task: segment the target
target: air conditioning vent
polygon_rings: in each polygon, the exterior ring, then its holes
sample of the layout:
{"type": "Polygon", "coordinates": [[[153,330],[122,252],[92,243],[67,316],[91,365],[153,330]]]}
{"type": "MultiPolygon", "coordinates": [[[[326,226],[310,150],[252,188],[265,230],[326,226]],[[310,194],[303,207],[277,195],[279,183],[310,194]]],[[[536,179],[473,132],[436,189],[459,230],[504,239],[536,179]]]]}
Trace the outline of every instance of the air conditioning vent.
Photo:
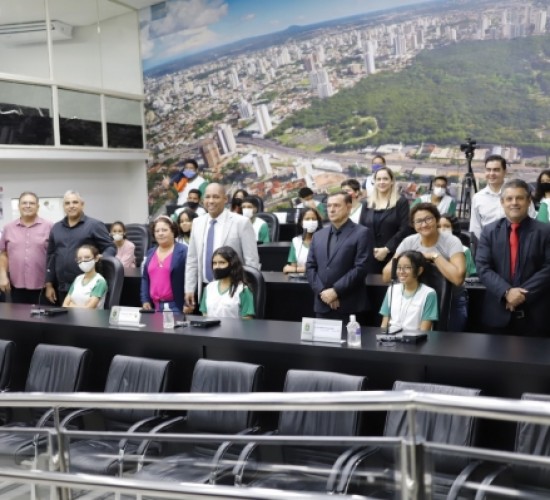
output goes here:
{"type": "MultiPolygon", "coordinates": [[[[34,44],[39,43],[45,43],[47,39],[47,25],[45,21],[37,21],[35,22],[17,23],[0,25],[0,43],[14,45],[34,44]]],[[[68,40],[72,38],[72,33],[73,27],[61,21],[53,20],[50,24],[52,41],[68,40]]]]}

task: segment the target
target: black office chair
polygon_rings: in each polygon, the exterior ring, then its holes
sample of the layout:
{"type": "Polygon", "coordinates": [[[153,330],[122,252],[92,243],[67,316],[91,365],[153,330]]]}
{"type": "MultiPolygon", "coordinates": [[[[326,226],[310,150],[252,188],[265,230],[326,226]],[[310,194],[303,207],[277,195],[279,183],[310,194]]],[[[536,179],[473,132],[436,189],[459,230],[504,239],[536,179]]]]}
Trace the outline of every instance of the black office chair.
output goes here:
{"type": "Polygon", "coordinates": [[[4,392],[9,389],[9,384],[10,384],[15,353],[15,344],[13,341],[5,340],[0,340],[0,392],[4,392]]]}
{"type": "Polygon", "coordinates": [[[249,193],[249,197],[255,198],[257,200],[258,204],[258,212],[264,212],[264,204],[263,200],[260,196],[256,195],[250,195],[249,193]]]}
{"type": "MultiPolygon", "coordinates": [[[[527,498],[550,498],[550,467],[522,465],[515,463],[506,464],[500,463],[486,463],[479,460],[465,468],[454,483],[448,498],[452,500],[465,497],[471,491],[464,488],[467,482],[481,485],[475,496],[475,500],[481,500],[497,498],[497,496],[485,493],[487,487],[507,487],[519,491],[527,498]]],[[[545,457],[550,457],[550,427],[533,423],[519,422],[517,426],[514,453],[545,457]]],[[[520,399],[550,403],[550,395],[524,393],[520,399]]]]}
{"type": "Polygon", "coordinates": [[[437,269],[434,265],[429,263],[425,267],[424,272],[421,276],[421,281],[435,290],[437,294],[439,317],[439,319],[434,327],[434,329],[441,331],[449,331],[449,325],[452,294],[453,286],[437,269]]]}
{"type": "MultiPolygon", "coordinates": [[[[281,445],[278,458],[282,461],[273,468],[269,462],[274,453],[272,445],[259,445],[251,443],[244,448],[234,469],[235,485],[301,491],[330,492],[337,483],[335,479],[338,473],[338,459],[349,446],[333,446],[281,445]]],[[[356,411],[281,411],[277,429],[274,433],[283,436],[335,436],[348,437],[358,435],[360,428],[360,412],[356,411]]],[[[366,377],[329,372],[315,371],[289,370],[285,379],[284,392],[317,392],[360,391],[364,389],[366,377]]]]}
{"type": "MultiPolygon", "coordinates": [[[[67,346],[40,344],[35,349],[30,363],[25,386],[25,392],[41,392],[45,393],[81,391],[85,384],[91,356],[90,350],[67,346]]],[[[52,410],[45,410],[41,408],[29,408],[27,418],[23,419],[15,412],[19,421],[10,421],[4,426],[0,428],[0,457],[3,462],[20,464],[25,460],[38,457],[38,453],[45,447],[45,435],[32,435],[28,433],[17,433],[16,428],[35,427],[43,427],[51,424],[52,410]]]]}
{"type": "MultiPolygon", "coordinates": [[[[347,493],[351,483],[355,489],[360,485],[358,491],[352,491],[377,498],[391,496],[394,482],[394,470],[398,461],[392,449],[372,447],[364,449],[358,452],[347,461],[337,489],[339,493],[347,493]],[[354,476],[357,470],[361,470],[361,480],[354,476]]],[[[429,442],[463,446],[470,446],[474,443],[476,434],[476,419],[472,416],[463,416],[452,414],[417,411],[415,415],[415,428],[417,437],[429,442]]],[[[432,485],[432,498],[446,497],[455,478],[468,463],[468,458],[462,456],[445,454],[434,452],[430,457],[433,468],[432,485]]],[[[479,396],[481,390],[475,389],[433,384],[396,381],[392,389],[398,391],[413,390],[418,392],[467,396],[479,396]]],[[[384,437],[407,437],[409,433],[409,423],[407,410],[388,411],[384,432],[384,437]]]]}
{"type": "Polygon", "coordinates": [[[255,319],[263,319],[265,316],[266,292],[266,285],[262,273],[258,270],[249,266],[243,266],[246,278],[253,294],[254,297],[255,319]]]}
{"type": "Polygon", "coordinates": [[[280,233],[279,222],[278,218],[272,213],[259,212],[255,216],[263,220],[268,224],[270,239],[271,242],[278,242],[280,233]]]}
{"type": "Polygon", "coordinates": [[[126,238],[133,243],[134,243],[135,247],[134,253],[136,262],[136,267],[140,267],[144,257],[151,245],[151,235],[147,224],[131,223],[126,225],[126,238]]]}
{"type": "MultiPolygon", "coordinates": [[[[167,391],[171,361],[118,355],[112,360],[106,380],[105,393],[158,393],[167,391]]],[[[107,439],[98,438],[94,439],[75,440],[69,444],[69,472],[82,472],[106,475],[121,475],[126,468],[131,468],[132,464],[124,461],[126,457],[135,454],[141,443],[129,440],[107,439]]],[[[149,429],[160,421],[163,415],[159,410],[151,409],[115,409],[82,409],[72,413],[63,420],[62,426],[66,428],[82,417],[92,415],[100,417],[103,422],[103,429],[107,431],[141,431],[149,429]]]]}
{"type": "MultiPolygon", "coordinates": [[[[190,443],[183,452],[158,460],[146,466],[135,475],[136,479],[162,480],[206,483],[215,484],[232,469],[226,462],[234,463],[242,447],[235,443],[233,447],[228,441],[220,445],[216,443],[190,443]]],[[[191,387],[191,393],[243,393],[259,391],[263,371],[261,366],[247,363],[201,359],[195,365],[191,387]]],[[[184,424],[182,433],[245,434],[253,432],[256,419],[255,412],[245,411],[190,410],[185,417],[178,417],[161,425],[152,431],[152,434],[176,425],[184,424]]],[[[146,454],[146,447],[141,451],[146,454]]]]}
{"type": "Polygon", "coordinates": [[[115,257],[104,255],[101,260],[102,271],[101,273],[107,282],[108,288],[105,300],[104,308],[109,310],[112,306],[119,305],[124,281],[124,269],[122,263],[115,257]]]}

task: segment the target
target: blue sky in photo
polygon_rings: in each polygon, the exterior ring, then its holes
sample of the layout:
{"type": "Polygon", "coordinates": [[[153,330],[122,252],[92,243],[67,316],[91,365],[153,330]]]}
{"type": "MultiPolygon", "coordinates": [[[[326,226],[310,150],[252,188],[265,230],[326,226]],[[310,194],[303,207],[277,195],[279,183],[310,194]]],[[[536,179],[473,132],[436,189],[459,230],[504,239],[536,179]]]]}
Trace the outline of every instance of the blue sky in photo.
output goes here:
{"type": "Polygon", "coordinates": [[[144,9],[140,12],[142,31],[141,41],[145,69],[188,55],[251,37],[281,31],[293,25],[307,25],[344,17],[421,3],[417,0],[277,0],[272,1],[260,0],[167,0],[165,11],[155,11],[150,8],[144,9]]]}

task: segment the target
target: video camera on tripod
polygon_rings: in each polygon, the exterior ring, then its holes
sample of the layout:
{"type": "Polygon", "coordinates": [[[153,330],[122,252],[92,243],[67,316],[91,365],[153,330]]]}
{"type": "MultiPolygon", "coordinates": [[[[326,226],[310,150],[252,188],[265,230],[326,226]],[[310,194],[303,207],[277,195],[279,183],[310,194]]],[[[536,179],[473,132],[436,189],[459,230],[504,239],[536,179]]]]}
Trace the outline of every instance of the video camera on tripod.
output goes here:
{"type": "Polygon", "coordinates": [[[475,149],[477,149],[477,141],[473,140],[468,136],[465,143],[460,145],[460,149],[465,155],[467,162],[468,170],[465,174],[462,180],[461,196],[459,212],[459,218],[465,219],[469,219],[471,210],[471,200],[473,196],[477,191],[477,186],[472,167],[472,160],[474,156],[475,149]]]}

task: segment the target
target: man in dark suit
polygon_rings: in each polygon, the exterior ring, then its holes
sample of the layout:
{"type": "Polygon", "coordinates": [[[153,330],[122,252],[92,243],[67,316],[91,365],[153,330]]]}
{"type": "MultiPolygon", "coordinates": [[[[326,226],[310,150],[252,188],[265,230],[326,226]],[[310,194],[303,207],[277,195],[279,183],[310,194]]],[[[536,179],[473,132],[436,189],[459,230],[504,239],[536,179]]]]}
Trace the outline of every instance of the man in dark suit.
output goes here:
{"type": "Polygon", "coordinates": [[[307,277],[315,295],[314,308],[317,317],[347,321],[350,314],[357,314],[367,309],[367,299],[365,282],[368,260],[372,257],[373,245],[370,231],[349,219],[352,200],[348,193],[341,192],[330,196],[327,202],[327,209],[330,225],[315,233],[310,246],[306,268],[307,277]]]}
{"type": "Polygon", "coordinates": [[[522,180],[514,179],[504,185],[501,194],[501,203],[506,217],[486,226],[482,231],[476,255],[476,264],[479,276],[486,289],[484,308],[484,322],[492,332],[518,335],[547,336],[550,331],[547,312],[549,304],[550,278],[550,225],[539,222],[529,217],[528,213],[531,201],[529,186],[522,180]]]}

